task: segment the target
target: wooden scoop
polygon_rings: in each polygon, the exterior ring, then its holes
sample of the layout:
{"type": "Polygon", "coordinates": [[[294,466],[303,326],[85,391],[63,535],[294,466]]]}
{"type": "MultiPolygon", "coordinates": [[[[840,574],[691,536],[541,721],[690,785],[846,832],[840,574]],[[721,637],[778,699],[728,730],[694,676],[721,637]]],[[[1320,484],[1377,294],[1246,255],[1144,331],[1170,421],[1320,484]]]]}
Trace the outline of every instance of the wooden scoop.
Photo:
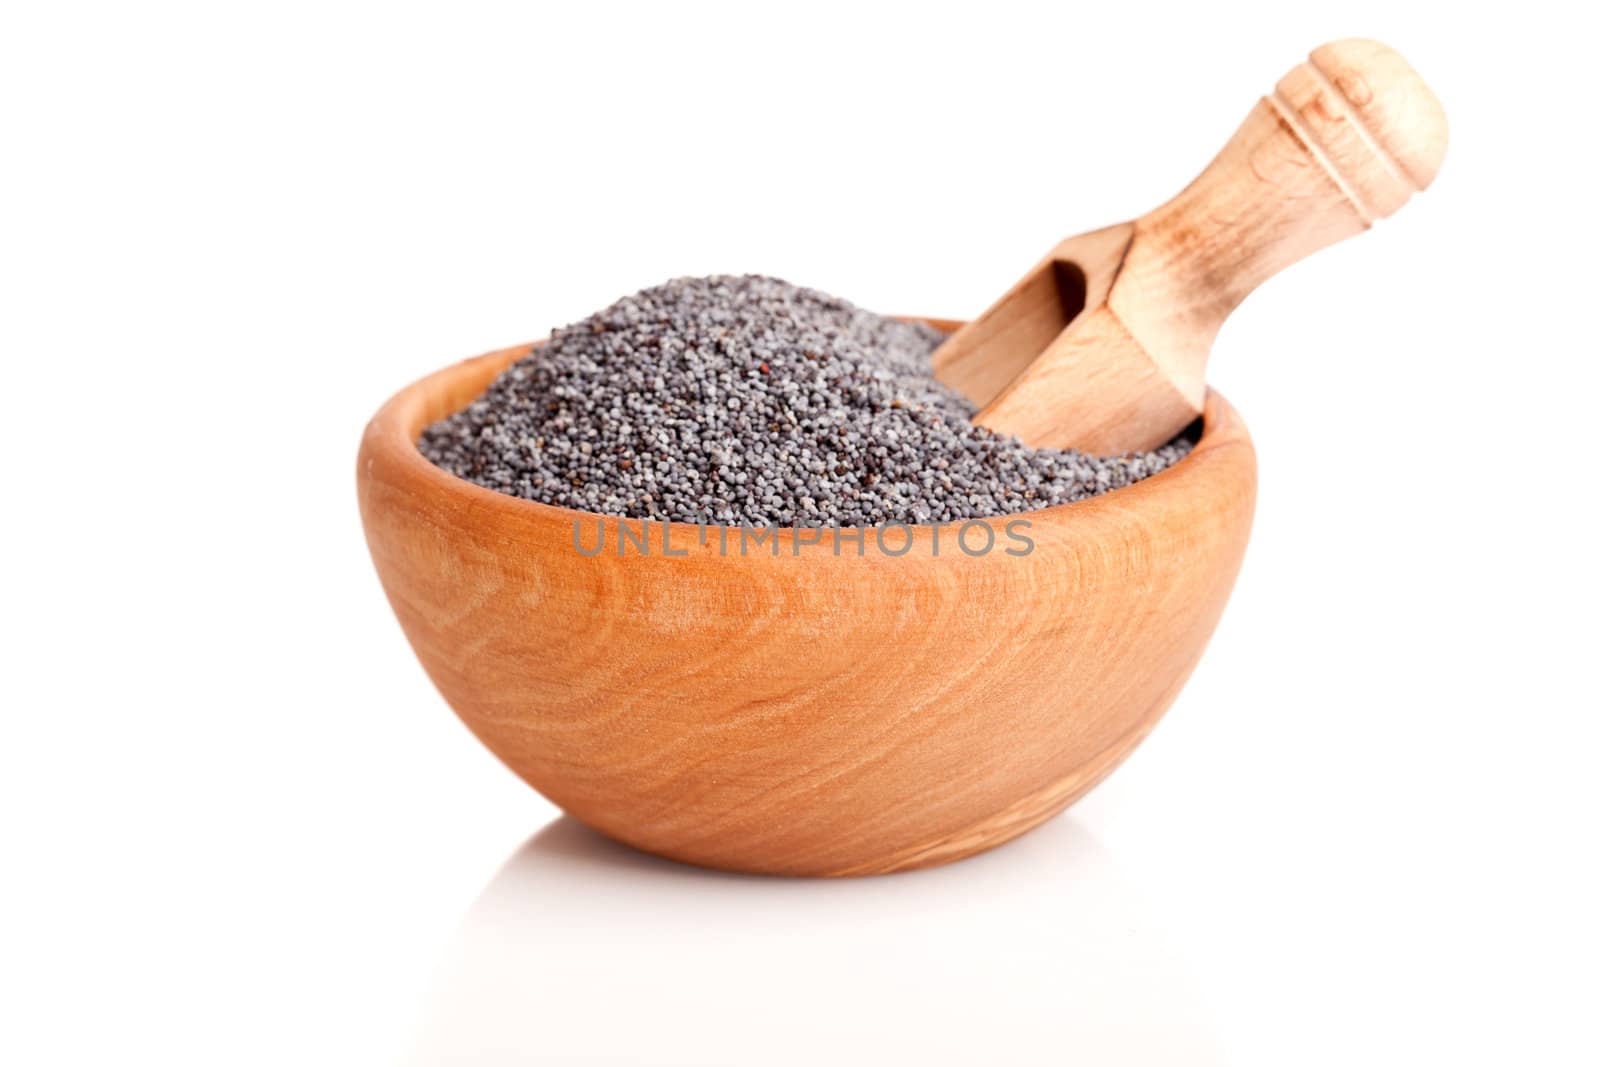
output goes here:
{"type": "Polygon", "coordinates": [[[1355,39],[1323,45],[1281,79],[1202,174],[1175,198],[1140,219],[1065,240],[987,311],[944,343],[933,356],[936,375],[982,407],[974,422],[1039,447],[1076,448],[1104,455],[1153,448],[1172,438],[1201,414],[1205,391],[1205,366],[1213,340],[1228,314],[1259,284],[1285,267],[1394,213],[1435,176],[1447,146],[1447,125],[1440,103],[1403,57],[1380,42],[1355,39]]]}

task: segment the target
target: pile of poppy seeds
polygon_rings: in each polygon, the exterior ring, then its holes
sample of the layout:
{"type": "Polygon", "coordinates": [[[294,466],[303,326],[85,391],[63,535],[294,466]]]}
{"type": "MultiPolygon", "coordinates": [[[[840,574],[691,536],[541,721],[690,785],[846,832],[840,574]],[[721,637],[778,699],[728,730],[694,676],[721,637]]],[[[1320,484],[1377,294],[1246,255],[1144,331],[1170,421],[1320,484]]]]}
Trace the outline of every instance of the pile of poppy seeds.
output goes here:
{"type": "Polygon", "coordinates": [[[1154,475],[1186,455],[1192,443],[1182,437],[1152,452],[1106,457],[1028,446],[972,424],[974,405],[933,378],[929,357],[944,337],[928,325],[897,322],[817,291],[759,275],[677,279],[635,294],[565,329],[506,369],[470,406],[426,429],[419,443],[424,456],[443,469],[486,488],[534,501],[613,516],[736,525],[869,525],[942,522],[1015,514],[1083,499],[1154,475]]]}

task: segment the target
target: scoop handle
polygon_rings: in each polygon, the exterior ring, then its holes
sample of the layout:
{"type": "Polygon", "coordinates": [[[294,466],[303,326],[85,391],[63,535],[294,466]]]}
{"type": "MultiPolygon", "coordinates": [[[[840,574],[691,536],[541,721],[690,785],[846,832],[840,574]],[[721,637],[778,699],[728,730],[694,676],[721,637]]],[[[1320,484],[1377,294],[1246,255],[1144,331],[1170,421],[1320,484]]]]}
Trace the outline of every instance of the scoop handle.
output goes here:
{"type": "Polygon", "coordinates": [[[1395,50],[1373,40],[1349,39],[1324,45],[1286,74],[1258,104],[1204,172],[1176,197],[1137,221],[1125,262],[1109,299],[1112,309],[1181,388],[1199,389],[1210,344],[1228,313],[1261,282],[1309,254],[1368,228],[1374,220],[1391,215],[1435,177],[1445,153],[1449,132],[1441,104],[1407,61],[1395,50]]]}

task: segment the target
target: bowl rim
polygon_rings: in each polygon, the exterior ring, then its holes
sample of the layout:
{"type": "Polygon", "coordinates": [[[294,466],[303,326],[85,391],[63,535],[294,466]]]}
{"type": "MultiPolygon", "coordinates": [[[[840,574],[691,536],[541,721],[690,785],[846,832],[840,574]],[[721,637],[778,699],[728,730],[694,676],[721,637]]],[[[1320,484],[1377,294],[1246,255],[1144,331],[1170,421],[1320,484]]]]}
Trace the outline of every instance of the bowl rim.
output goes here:
{"type": "MultiPolygon", "coordinates": [[[[750,527],[610,515],[525,499],[478,485],[441,468],[425,457],[417,445],[426,426],[458,411],[478,397],[501,371],[546,342],[542,340],[507,347],[455,362],[410,383],[390,397],[367,423],[360,448],[358,479],[366,478],[378,457],[396,465],[394,473],[419,480],[425,486],[447,496],[457,496],[474,509],[490,509],[514,518],[557,520],[566,523],[585,520],[634,524],[640,527],[671,525],[734,531],[750,527]]],[[[1171,466],[1140,481],[1081,500],[1033,510],[935,524],[896,522],[859,526],[825,526],[775,525],[768,527],[781,533],[798,530],[849,531],[900,528],[914,531],[957,528],[969,523],[1003,524],[1020,519],[1053,525],[1071,515],[1087,518],[1108,508],[1136,507],[1180,492],[1203,472],[1205,457],[1242,445],[1254,453],[1243,419],[1221,394],[1208,386],[1201,418],[1201,433],[1190,452],[1171,466]]],[[[907,316],[948,333],[963,324],[958,320],[907,316]]]]}

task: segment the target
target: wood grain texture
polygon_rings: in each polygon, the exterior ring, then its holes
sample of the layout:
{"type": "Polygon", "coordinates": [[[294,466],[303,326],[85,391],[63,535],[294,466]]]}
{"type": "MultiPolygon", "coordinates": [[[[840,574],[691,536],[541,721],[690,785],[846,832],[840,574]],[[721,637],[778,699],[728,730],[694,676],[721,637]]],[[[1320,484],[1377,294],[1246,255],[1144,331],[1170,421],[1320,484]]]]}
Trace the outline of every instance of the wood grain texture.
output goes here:
{"type": "Polygon", "coordinates": [[[528,345],[465,361],[409,387],[384,406],[365,431],[358,461],[359,504],[372,557],[396,616],[432,680],[468,727],[517,774],[574,817],[610,837],[685,863],[778,875],[860,875],[935,865],[997,845],[1048,819],[1107,775],[1152,728],[1193,668],[1222,610],[1244,552],[1255,499],[1255,455],[1242,422],[1218,395],[1207,399],[1205,432],[1192,456],[1151,479],[1092,500],[1028,514],[1035,549],[1025,556],[951,552],[948,527],[935,556],[932,527],[912,528],[908,553],[896,559],[834,542],[831,533],[794,556],[795,532],[778,533],[779,554],[721,555],[715,532],[699,545],[690,527],[674,527],[672,546],[683,558],[662,557],[660,526],[619,522],[650,541],[652,555],[615,555],[609,518],[607,552],[585,559],[572,546],[575,519],[592,549],[596,517],[504,496],[453,477],[423,459],[414,444],[425,425],[465,405],[528,345]]]}
{"type": "Polygon", "coordinates": [[[984,407],[974,421],[1037,446],[1076,447],[1103,455],[1157,447],[1194,420],[1204,404],[1206,365],[1214,339],[1227,316],[1263,281],[1307,255],[1368,228],[1374,220],[1390,215],[1436,176],[1448,142],[1448,128],[1439,102],[1401,55],[1376,41],[1348,40],[1319,47],[1261,100],[1206,170],[1175,198],[1136,221],[1066,240],[972,324],[952,338],[935,360],[943,378],[984,407]],[[1074,316],[1040,298],[1044,291],[1031,281],[1068,263],[1085,274],[1087,298],[1074,316]]]}

